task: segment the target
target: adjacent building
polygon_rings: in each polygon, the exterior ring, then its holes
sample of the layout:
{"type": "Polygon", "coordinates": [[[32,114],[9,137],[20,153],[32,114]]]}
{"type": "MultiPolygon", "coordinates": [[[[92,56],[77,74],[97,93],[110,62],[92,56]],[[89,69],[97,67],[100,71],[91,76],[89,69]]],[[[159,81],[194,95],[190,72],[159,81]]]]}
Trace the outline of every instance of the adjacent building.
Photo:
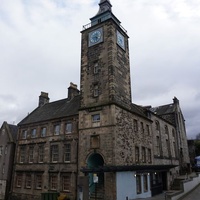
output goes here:
{"type": "Polygon", "coordinates": [[[14,160],[15,150],[16,141],[17,133],[18,129],[16,125],[12,125],[7,123],[8,122],[3,122],[3,123],[0,130],[0,200],[4,200],[8,199],[8,196],[11,188],[12,174],[14,160]]]}
{"type": "Polygon", "coordinates": [[[49,193],[54,192],[66,194],[69,198],[85,200],[91,199],[113,200],[132,199],[150,197],[170,188],[174,178],[181,173],[185,173],[190,168],[184,119],[179,104],[179,100],[175,97],[172,103],[154,108],[136,105],[132,101],[131,89],[128,35],[126,30],[122,27],[120,22],[112,12],[112,6],[110,0],[100,0],[98,13],[90,19],[91,23],[83,27],[81,43],[81,64],[80,93],[75,84],[71,83],[68,89],[68,98],[49,103],[49,98],[47,93],[42,92],[39,98],[39,106],[19,123],[18,139],[16,151],[12,196],[18,199],[32,199],[39,200],[42,193],[49,193]]]}

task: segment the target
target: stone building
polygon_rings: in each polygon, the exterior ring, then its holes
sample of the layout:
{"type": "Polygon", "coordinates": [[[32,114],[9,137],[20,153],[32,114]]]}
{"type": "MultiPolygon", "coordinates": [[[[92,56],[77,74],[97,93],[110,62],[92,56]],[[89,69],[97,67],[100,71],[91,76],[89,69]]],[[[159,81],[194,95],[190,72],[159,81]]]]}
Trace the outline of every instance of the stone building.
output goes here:
{"type": "Polygon", "coordinates": [[[16,125],[12,125],[7,123],[8,122],[4,122],[1,127],[0,132],[0,200],[4,200],[8,199],[8,197],[11,187],[12,174],[14,158],[15,151],[15,147],[17,134],[17,129],[18,129],[16,125]]]}
{"type": "Polygon", "coordinates": [[[132,199],[150,197],[163,191],[170,189],[173,179],[189,167],[189,161],[184,120],[180,107],[178,99],[174,97],[174,103],[154,108],[141,106],[132,103],[131,91],[130,72],[128,34],[112,11],[112,6],[110,0],[101,0],[99,4],[99,12],[91,19],[91,23],[83,27],[81,43],[81,61],[80,94],[75,84],[71,84],[68,93],[68,98],[50,103],[48,94],[42,92],[39,101],[39,106],[23,120],[19,124],[18,140],[12,194],[19,199],[40,199],[41,193],[50,192],[66,193],[73,199],[85,200],[98,198],[104,200],[113,200],[132,199]]]}
{"type": "Polygon", "coordinates": [[[73,199],[75,199],[76,193],[77,167],[77,158],[78,154],[77,150],[78,140],[78,111],[80,99],[79,92],[76,85],[71,83],[70,87],[68,89],[68,98],[49,103],[49,98],[47,93],[42,92],[39,98],[39,104],[37,108],[18,124],[19,129],[18,136],[18,140],[16,149],[15,164],[14,176],[12,192],[12,196],[18,199],[30,200],[35,199],[41,199],[41,193],[52,192],[67,193],[67,195],[73,199]]]}

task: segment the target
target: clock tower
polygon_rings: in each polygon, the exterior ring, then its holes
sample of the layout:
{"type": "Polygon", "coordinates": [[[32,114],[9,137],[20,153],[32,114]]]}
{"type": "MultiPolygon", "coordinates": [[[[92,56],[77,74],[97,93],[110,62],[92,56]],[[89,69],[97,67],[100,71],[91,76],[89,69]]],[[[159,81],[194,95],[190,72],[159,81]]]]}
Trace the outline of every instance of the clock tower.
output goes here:
{"type": "MultiPolygon", "coordinates": [[[[80,177],[88,174],[90,188],[88,190],[88,194],[92,194],[94,191],[94,179],[95,169],[99,169],[103,166],[111,165],[114,166],[125,164],[122,162],[120,163],[117,157],[117,147],[116,143],[117,135],[117,113],[122,110],[131,111],[131,90],[130,75],[129,54],[128,37],[127,32],[121,25],[121,23],[112,12],[112,6],[110,0],[101,0],[99,4],[99,10],[95,16],[91,18],[91,22],[83,27],[81,43],[81,66],[80,89],[81,97],[79,113],[79,165],[80,177]],[[90,170],[88,172],[81,170],[86,168],[90,170]]],[[[116,193],[114,191],[116,187],[115,177],[113,173],[106,173],[102,171],[102,173],[98,172],[98,185],[103,191],[104,197],[101,199],[116,199],[116,193]]]]}
{"type": "Polygon", "coordinates": [[[126,30],[121,26],[119,21],[112,12],[112,6],[109,0],[101,0],[99,4],[99,10],[97,14],[90,19],[91,23],[87,25],[83,26],[82,36],[81,59],[81,108],[85,108],[108,104],[117,104],[121,106],[126,108],[130,108],[131,100],[130,68],[129,63],[129,57],[128,38],[126,30]]]}

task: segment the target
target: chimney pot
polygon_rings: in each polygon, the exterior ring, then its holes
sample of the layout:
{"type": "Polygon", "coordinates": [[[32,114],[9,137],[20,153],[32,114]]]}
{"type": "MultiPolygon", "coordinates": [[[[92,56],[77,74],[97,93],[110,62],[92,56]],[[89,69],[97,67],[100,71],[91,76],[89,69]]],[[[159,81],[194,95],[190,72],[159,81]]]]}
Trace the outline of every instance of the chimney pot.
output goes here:
{"type": "Polygon", "coordinates": [[[41,95],[39,97],[39,107],[43,106],[44,104],[49,103],[49,100],[48,93],[44,92],[41,92],[41,95]]]}

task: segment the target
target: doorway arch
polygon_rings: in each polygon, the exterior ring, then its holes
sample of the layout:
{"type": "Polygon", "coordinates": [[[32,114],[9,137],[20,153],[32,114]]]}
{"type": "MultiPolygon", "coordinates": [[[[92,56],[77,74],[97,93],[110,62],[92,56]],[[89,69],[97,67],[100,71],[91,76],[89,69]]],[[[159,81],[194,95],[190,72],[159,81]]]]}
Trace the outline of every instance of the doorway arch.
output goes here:
{"type": "Polygon", "coordinates": [[[94,172],[89,173],[89,190],[90,196],[93,192],[94,193],[96,187],[96,190],[100,190],[101,188],[101,191],[104,187],[104,173],[102,172],[95,172],[97,168],[102,167],[104,164],[104,160],[102,156],[98,153],[94,153],[90,155],[87,160],[87,164],[88,168],[92,171],[94,170],[94,172]],[[98,177],[98,181],[97,183],[93,183],[95,182],[94,180],[94,176],[96,176],[98,177]]]}

